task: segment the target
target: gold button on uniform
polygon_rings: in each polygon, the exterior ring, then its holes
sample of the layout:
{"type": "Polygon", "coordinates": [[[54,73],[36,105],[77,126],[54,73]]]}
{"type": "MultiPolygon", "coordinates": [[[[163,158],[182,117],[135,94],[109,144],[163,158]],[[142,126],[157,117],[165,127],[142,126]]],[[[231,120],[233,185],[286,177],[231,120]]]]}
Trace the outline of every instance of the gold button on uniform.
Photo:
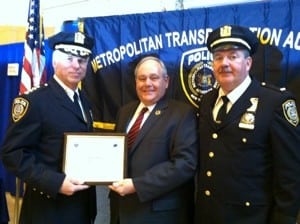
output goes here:
{"type": "Polygon", "coordinates": [[[213,133],[212,136],[213,139],[217,139],[218,138],[218,134],[217,133],[213,133]]]}
{"type": "Polygon", "coordinates": [[[245,202],[245,206],[249,207],[250,206],[250,202],[246,201],[248,202],[245,202]]]}
{"type": "Polygon", "coordinates": [[[214,157],[214,152],[209,152],[209,157],[212,158],[214,157]]]}
{"type": "Polygon", "coordinates": [[[206,173],[208,177],[211,177],[212,176],[212,172],[211,171],[207,171],[206,173]]]}
{"type": "Polygon", "coordinates": [[[245,143],[247,142],[247,139],[246,138],[242,138],[242,142],[245,143]]]}
{"type": "Polygon", "coordinates": [[[205,190],[205,194],[206,196],[210,196],[211,194],[209,190],[205,190]]]}

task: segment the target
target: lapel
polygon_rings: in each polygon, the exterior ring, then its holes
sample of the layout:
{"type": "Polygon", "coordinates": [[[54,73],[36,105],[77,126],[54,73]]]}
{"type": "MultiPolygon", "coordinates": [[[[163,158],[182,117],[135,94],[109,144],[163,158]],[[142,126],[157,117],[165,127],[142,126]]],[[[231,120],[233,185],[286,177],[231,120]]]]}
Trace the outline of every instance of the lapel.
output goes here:
{"type": "Polygon", "coordinates": [[[260,86],[258,81],[252,78],[252,82],[251,83],[244,93],[241,96],[234,104],[224,120],[220,125],[216,125],[220,128],[221,128],[230,124],[235,120],[238,119],[240,119],[242,116],[246,111],[252,104],[250,100],[253,97],[258,97],[259,93],[259,90],[260,86]]]}
{"type": "Polygon", "coordinates": [[[218,128],[218,126],[214,120],[213,117],[213,110],[215,102],[218,96],[218,89],[213,89],[211,92],[207,93],[204,99],[206,100],[201,104],[200,105],[200,110],[202,110],[203,117],[205,118],[202,118],[208,122],[205,123],[209,123],[209,125],[214,129],[218,128]]]}
{"type": "Polygon", "coordinates": [[[80,90],[79,91],[81,99],[82,106],[85,114],[85,116],[87,120],[88,121],[84,121],[87,123],[89,130],[92,130],[93,124],[93,116],[91,108],[88,100],[84,92],[80,90]]]}
{"type": "Polygon", "coordinates": [[[167,101],[163,99],[164,100],[160,100],[153,109],[145,122],[140,130],[138,135],[134,143],[133,144],[129,154],[132,154],[136,149],[137,151],[137,147],[144,138],[146,138],[147,133],[154,127],[157,122],[162,116],[165,112],[168,106],[167,101]]]}
{"type": "Polygon", "coordinates": [[[117,127],[116,131],[117,130],[119,132],[126,132],[127,126],[129,125],[130,121],[132,118],[136,109],[137,109],[139,102],[137,101],[132,103],[127,107],[124,107],[123,111],[121,113],[121,117],[118,118],[117,127]]]}

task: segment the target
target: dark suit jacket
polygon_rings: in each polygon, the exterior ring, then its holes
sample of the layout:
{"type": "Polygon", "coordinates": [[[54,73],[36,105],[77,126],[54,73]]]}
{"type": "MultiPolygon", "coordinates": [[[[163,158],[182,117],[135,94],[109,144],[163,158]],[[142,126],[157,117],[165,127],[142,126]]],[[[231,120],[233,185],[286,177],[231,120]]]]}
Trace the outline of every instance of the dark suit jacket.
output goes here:
{"type": "MultiPolygon", "coordinates": [[[[121,197],[111,191],[111,223],[118,223],[116,219],[120,219],[120,224],[144,224],[149,223],[174,224],[178,223],[183,224],[191,224],[190,220],[193,210],[193,178],[195,173],[198,147],[197,140],[196,115],[192,109],[187,105],[173,100],[169,101],[161,100],[155,107],[142,127],[137,138],[128,155],[128,177],[132,178],[137,193],[121,197]]],[[[124,132],[137,107],[139,102],[134,102],[122,107],[118,115],[117,126],[117,132],[124,132]]]]}
{"type": "Polygon", "coordinates": [[[275,88],[262,85],[253,79],[251,84],[246,91],[234,105],[221,125],[217,125],[213,120],[212,112],[219,90],[214,90],[204,95],[200,105],[199,123],[200,137],[200,167],[197,192],[196,219],[195,223],[200,224],[284,224],[295,223],[297,211],[300,207],[300,130],[299,123],[295,126],[289,122],[283,112],[283,104],[293,97],[286,91],[281,91],[275,88]],[[257,108],[254,114],[255,120],[253,129],[239,127],[243,115],[251,105],[251,99],[258,98],[257,108]]]}
{"type": "Polygon", "coordinates": [[[47,223],[51,224],[70,223],[90,223],[96,214],[96,196],[94,187],[76,193],[72,196],[64,196],[58,192],[66,175],[62,171],[63,146],[64,132],[83,132],[92,131],[92,119],[90,111],[90,107],[86,98],[82,95],[82,102],[89,122],[85,122],[80,114],[77,114],[73,104],[61,86],[52,78],[48,83],[49,84],[21,97],[28,101],[29,106],[23,118],[16,122],[12,122],[8,128],[2,149],[2,159],[6,168],[20,178],[26,182],[26,189],[21,210],[20,223],[33,224],[47,223]]]}

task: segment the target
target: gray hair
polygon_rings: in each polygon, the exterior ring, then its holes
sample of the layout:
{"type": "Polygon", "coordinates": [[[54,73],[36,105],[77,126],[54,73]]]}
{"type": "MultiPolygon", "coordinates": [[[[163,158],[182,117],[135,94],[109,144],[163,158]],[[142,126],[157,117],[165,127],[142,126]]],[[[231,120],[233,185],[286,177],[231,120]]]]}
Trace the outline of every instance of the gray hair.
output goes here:
{"type": "Polygon", "coordinates": [[[61,60],[61,58],[64,53],[56,49],[56,50],[53,51],[52,56],[52,63],[56,63],[56,62],[61,60]]]}
{"type": "Polygon", "coordinates": [[[137,72],[140,66],[145,62],[150,60],[155,61],[159,64],[162,70],[162,73],[163,77],[167,77],[168,75],[166,67],[163,61],[156,57],[152,56],[147,56],[143,58],[138,62],[138,63],[135,68],[134,73],[135,77],[137,74],[137,72]]]}

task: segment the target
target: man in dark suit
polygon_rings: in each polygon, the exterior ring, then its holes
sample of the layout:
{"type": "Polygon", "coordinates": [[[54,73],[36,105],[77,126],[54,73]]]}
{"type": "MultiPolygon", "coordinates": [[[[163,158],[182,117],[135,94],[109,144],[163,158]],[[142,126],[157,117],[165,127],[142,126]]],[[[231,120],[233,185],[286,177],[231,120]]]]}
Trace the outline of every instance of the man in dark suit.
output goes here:
{"type": "Polygon", "coordinates": [[[194,224],[295,224],[297,213],[300,207],[300,134],[299,119],[294,96],[288,91],[259,82],[248,74],[252,64],[252,56],[255,52],[258,44],[258,40],[253,32],[247,28],[238,26],[224,26],[215,30],[208,36],[207,43],[208,49],[213,53],[213,68],[215,77],[220,87],[204,95],[199,106],[200,154],[200,162],[197,185],[196,216],[194,224]]]}
{"type": "Polygon", "coordinates": [[[121,108],[118,114],[116,132],[128,132],[128,143],[132,143],[128,148],[128,178],[114,183],[110,186],[111,192],[110,196],[111,208],[111,223],[116,224],[151,224],[155,223],[168,224],[190,224],[193,210],[193,192],[194,178],[196,167],[198,145],[196,123],[196,116],[193,109],[189,105],[172,100],[167,100],[165,94],[169,84],[169,77],[164,63],[156,57],[147,56],[138,63],[135,69],[136,91],[140,101],[130,103],[121,108]],[[143,122],[136,139],[133,142],[130,137],[130,130],[140,111],[146,106],[147,111],[145,112],[143,122]]]}
{"type": "Polygon", "coordinates": [[[95,187],[90,187],[81,181],[65,175],[62,169],[63,160],[64,132],[92,132],[92,124],[91,108],[85,96],[78,88],[78,83],[85,77],[89,56],[94,43],[93,39],[80,32],[72,33],[61,32],[49,38],[49,44],[53,51],[53,65],[55,73],[53,77],[46,85],[14,99],[12,110],[12,120],[8,128],[2,148],[2,159],[6,168],[26,183],[26,187],[20,217],[20,223],[29,224],[64,224],[68,223],[87,224],[93,223],[96,213],[96,200],[95,187]],[[73,101],[74,92],[79,95],[79,108],[73,101]]]}

